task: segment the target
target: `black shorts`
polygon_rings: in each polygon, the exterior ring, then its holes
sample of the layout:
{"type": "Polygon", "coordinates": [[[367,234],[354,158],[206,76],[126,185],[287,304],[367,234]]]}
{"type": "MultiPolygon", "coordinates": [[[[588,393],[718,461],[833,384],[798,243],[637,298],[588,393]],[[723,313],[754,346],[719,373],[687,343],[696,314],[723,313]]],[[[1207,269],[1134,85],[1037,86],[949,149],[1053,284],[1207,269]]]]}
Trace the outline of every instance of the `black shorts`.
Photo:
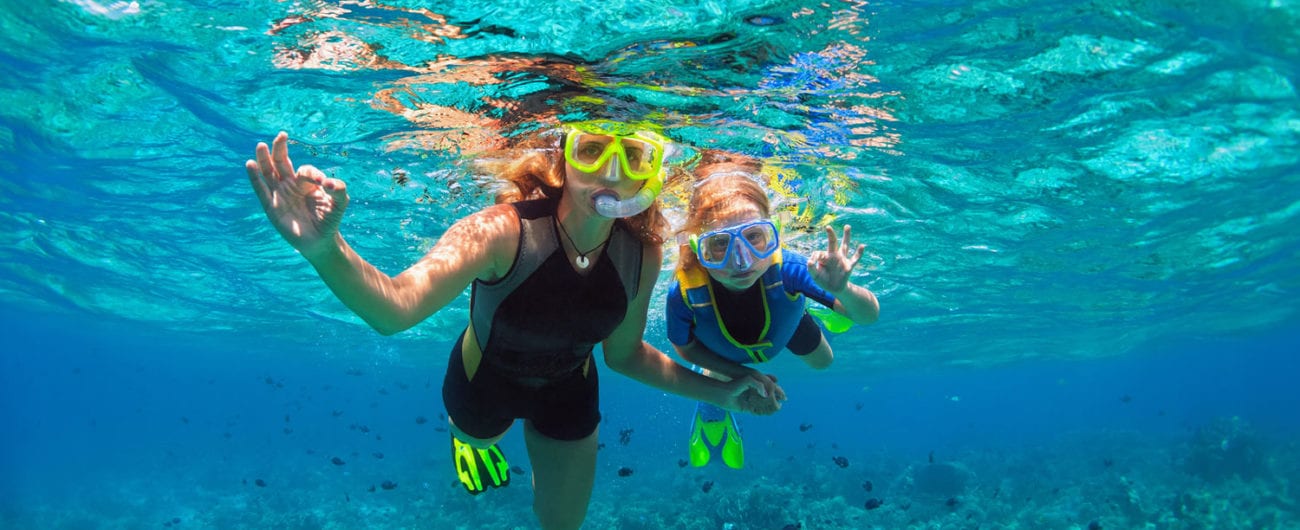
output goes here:
{"type": "Polygon", "coordinates": [[[600,420],[597,367],[594,359],[589,360],[585,377],[580,368],[571,374],[536,387],[526,385],[497,373],[488,362],[481,362],[472,381],[466,378],[459,339],[451,353],[443,385],[443,399],[448,415],[459,429],[470,436],[481,439],[492,438],[505,432],[516,419],[527,419],[540,434],[556,440],[571,441],[582,439],[594,433],[600,420]]]}
{"type": "Polygon", "coordinates": [[[787,344],[787,348],[794,354],[798,356],[803,356],[811,353],[820,345],[823,335],[822,331],[820,327],[809,313],[805,311],[794,333],[787,344]]]}

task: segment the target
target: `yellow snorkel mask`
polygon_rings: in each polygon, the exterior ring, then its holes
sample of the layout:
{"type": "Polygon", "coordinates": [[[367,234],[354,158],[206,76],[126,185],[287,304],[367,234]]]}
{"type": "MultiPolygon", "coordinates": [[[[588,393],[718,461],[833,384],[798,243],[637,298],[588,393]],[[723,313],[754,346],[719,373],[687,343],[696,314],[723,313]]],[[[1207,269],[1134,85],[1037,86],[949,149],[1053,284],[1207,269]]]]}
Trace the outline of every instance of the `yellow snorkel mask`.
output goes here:
{"type": "Polygon", "coordinates": [[[585,173],[595,173],[616,157],[623,175],[632,180],[646,181],[640,191],[633,197],[621,200],[607,195],[598,196],[595,201],[595,208],[600,215],[613,218],[634,216],[649,208],[662,189],[665,175],[664,163],[674,145],[670,140],[645,126],[604,120],[596,120],[568,124],[563,149],[565,160],[576,169],[585,173]]]}

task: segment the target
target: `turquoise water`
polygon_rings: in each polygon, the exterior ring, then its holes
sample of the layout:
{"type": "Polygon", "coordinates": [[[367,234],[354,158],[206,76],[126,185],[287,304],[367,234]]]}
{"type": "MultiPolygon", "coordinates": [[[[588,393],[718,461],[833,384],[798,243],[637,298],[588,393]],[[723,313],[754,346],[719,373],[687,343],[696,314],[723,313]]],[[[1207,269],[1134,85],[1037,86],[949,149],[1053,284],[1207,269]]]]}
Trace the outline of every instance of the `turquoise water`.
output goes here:
{"type": "MultiPolygon", "coordinates": [[[[527,457],[516,428],[503,448],[524,470],[510,487],[472,498],[453,487],[439,388],[449,345],[465,324],[465,299],[402,335],[380,337],[344,308],[266,222],[240,168],[256,143],[288,130],[294,159],[346,180],[353,196],[343,232],[365,257],[392,274],[414,261],[454,219],[490,203],[492,182],[470,164],[517,135],[581,118],[653,119],[678,141],[763,156],[782,171],[780,205],[852,226],[869,251],[856,277],[882,300],[881,322],[835,337],[836,364],[817,374],[784,355],[771,363],[791,398],[772,418],[741,417],[749,453],[745,470],[680,468],[692,404],[605,371],[601,457],[587,528],[1089,528],[1300,528],[1299,392],[1291,382],[1299,349],[1300,218],[1300,5],[1293,2],[710,2],[254,2],[0,1],[0,310],[6,338],[0,364],[0,528],[533,528],[527,457]]],[[[646,340],[665,349],[661,309],[654,307],[646,340]]],[[[812,249],[817,238],[795,235],[792,245],[812,249]]]]}

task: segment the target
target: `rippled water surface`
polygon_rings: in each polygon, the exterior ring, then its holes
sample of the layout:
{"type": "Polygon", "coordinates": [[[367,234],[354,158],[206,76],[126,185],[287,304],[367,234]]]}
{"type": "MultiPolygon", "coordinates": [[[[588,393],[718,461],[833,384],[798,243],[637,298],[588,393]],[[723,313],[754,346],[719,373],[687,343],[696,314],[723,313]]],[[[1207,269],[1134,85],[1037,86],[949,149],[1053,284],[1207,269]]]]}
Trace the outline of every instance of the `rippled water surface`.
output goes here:
{"type": "MultiPolygon", "coordinates": [[[[810,249],[822,242],[804,229],[829,222],[849,224],[869,253],[854,278],[880,296],[881,321],[836,337],[836,379],[855,392],[874,374],[1147,355],[1167,344],[1265,341],[1274,350],[1295,342],[1300,284],[1300,19],[1296,2],[1030,2],[709,2],[616,0],[607,2],[103,1],[0,1],[0,303],[10,329],[45,329],[6,361],[12,373],[23,373],[59,332],[115,352],[154,338],[214,348],[236,365],[274,358],[411,368],[438,382],[446,347],[466,323],[467,294],[422,325],[394,337],[380,338],[341,305],[266,222],[240,168],[257,143],[287,130],[295,163],[311,163],[347,181],[353,198],[342,231],[363,256],[394,275],[412,262],[457,218],[492,202],[493,180],[473,165],[518,137],[579,119],[652,120],[680,143],[757,155],[778,169],[771,182],[781,208],[806,216],[791,231],[795,248],[810,249]]],[[[655,305],[646,339],[664,348],[662,310],[655,305]]],[[[681,197],[668,196],[671,212],[680,217],[681,197]]],[[[10,403],[30,402],[31,395],[14,392],[10,403]]]]}

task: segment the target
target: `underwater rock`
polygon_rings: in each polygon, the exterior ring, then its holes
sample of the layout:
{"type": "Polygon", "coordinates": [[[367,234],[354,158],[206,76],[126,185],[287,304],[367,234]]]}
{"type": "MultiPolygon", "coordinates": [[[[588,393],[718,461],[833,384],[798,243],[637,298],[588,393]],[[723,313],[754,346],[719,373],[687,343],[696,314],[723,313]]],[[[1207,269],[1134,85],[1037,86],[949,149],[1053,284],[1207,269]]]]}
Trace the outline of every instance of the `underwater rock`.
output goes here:
{"type": "Polygon", "coordinates": [[[1187,472],[1213,483],[1223,482],[1234,475],[1247,481],[1264,476],[1267,472],[1265,452],[1260,439],[1250,424],[1239,417],[1215,419],[1195,432],[1192,437],[1185,465],[1187,472]]]}
{"type": "Polygon", "coordinates": [[[912,471],[912,480],[917,494],[941,498],[954,498],[964,494],[974,474],[963,466],[953,463],[942,462],[926,464],[912,471]]]}

